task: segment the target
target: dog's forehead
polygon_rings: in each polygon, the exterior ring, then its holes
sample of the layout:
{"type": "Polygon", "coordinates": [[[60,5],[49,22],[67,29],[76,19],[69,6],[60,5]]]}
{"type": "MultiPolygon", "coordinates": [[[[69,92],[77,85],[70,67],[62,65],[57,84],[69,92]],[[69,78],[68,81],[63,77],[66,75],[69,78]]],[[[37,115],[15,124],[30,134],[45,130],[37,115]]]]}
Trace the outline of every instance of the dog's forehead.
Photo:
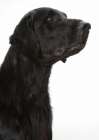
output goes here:
{"type": "MultiPolygon", "coordinates": [[[[58,10],[51,8],[44,8],[46,7],[42,8],[35,9],[27,13],[24,17],[28,16],[29,15],[34,18],[35,17],[37,19],[41,19],[48,15],[55,15],[60,16],[60,17],[64,15],[64,13],[58,10]]],[[[65,13],[65,15],[66,15],[66,14],[65,13]]]]}
{"type": "Polygon", "coordinates": [[[36,17],[42,17],[42,18],[48,15],[53,15],[60,16],[60,18],[63,14],[64,13],[60,11],[55,9],[49,8],[41,8],[36,10],[36,15],[39,15],[36,17]]]}
{"type": "Polygon", "coordinates": [[[44,7],[45,8],[40,8],[32,10],[25,14],[21,20],[21,21],[28,18],[30,15],[32,18],[34,22],[34,18],[35,20],[36,21],[41,21],[46,17],[49,15],[52,15],[53,17],[53,15],[61,18],[65,15],[66,17],[66,14],[58,10],[52,8],[48,8],[44,7]]]}
{"type": "Polygon", "coordinates": [[[34,21],[34,26],[36,23],[36,28],[38,26],[46,19],[50,16],[54,16],[62,19],[65,15],[64,14],[64,13],[58,10],[50,8],[40,8],[35,10],[34,21]],[[37,26],[37,24],[38,24],[38,25],[37,26]]]}
{"type": "Polygon", "coordinates": [[[64,19],[64,15],[66,18],[66,14],[58,10],[52,8],[48,8],[44,7],[45,8],[39,8],[32,10],[25,14],[19,23],[22,21],[28,20],[28,17],[31,17],[33,22],[33,24],[35,27],[36,28],[37,28],[41,25],[44,20],[45,19],[49,16],[55,16],[62,19],[63,17],[64,19]]]}

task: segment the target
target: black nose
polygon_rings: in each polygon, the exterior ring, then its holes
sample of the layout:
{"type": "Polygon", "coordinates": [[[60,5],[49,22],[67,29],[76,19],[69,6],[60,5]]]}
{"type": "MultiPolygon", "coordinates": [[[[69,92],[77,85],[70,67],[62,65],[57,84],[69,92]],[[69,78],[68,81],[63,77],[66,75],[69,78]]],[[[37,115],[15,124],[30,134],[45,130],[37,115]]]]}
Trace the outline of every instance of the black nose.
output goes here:
{"type": "Polygon", "coordinates": [[[88,23],[81,21],[80,24],[80,28],[83,29],[91,29],[91,27],[90,23],[88,23]]]}

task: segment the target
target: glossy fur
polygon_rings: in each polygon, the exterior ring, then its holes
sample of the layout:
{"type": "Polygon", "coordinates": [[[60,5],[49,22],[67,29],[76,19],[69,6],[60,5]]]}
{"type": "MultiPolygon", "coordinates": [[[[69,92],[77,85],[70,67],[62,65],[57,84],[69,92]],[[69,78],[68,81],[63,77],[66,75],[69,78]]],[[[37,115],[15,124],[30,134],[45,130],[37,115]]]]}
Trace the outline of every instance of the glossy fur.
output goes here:
{"type": "Polygon", "coordinates": [[[28,12],[22,19],[16,27],[13,34],[10,38],[10,43],[11,45],[5,58],[1,66],[0,71],[0,140],[52,140],[52,113],[50,103],[50,99],[48,91],[48,83],[51,70],[53,64],[60,60],[64,62],[66,61],[66,58],[79,52],[83,49],[86,43],[90,26],[88,23],[84,23],[80,20],[71,19],[67,19],[67,17],[64,13],[54,9],[48,8],[41,8],[28,12]]]}

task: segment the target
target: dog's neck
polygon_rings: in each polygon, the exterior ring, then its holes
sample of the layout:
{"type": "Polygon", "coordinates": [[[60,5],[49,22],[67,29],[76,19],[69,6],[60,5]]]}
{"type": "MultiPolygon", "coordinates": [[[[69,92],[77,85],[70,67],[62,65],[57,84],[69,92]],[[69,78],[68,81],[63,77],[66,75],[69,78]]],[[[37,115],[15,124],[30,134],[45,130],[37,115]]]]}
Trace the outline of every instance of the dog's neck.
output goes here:
{"type": "MultiPolygon", "coordinates": [[[[42,66],[35,62],[35,60],[33,60],[27,57],[19,51],[13,46],[11,46],[9,50],[1,67],[1,75],[0,73],[1,80],[3,84],[2,85],[5,85],[6,90],[8,91],[7,95],[12,97],[10,98],[17,98],[17,97],[22,98],[27,97],[27,100],[32,98],[32,96],[36,96],[36,94],[40,95],[37,97],[40,97],[44,95],[40,93],[48,94],[48,82],[50,74],[51,68],[51,66],[42,66]],[[18,94],[16,95],[11,96],[11,91],[13,91],[12,93],[14,94],[15,93],[14,92],[18,94]],[[7,80],[7,81],[5,80],[6,78],[7,80]],[[16,87],[17,86],[19,87],[16,87]]],[[[1,84],[1,81],[0,83],[1,84]]]]}

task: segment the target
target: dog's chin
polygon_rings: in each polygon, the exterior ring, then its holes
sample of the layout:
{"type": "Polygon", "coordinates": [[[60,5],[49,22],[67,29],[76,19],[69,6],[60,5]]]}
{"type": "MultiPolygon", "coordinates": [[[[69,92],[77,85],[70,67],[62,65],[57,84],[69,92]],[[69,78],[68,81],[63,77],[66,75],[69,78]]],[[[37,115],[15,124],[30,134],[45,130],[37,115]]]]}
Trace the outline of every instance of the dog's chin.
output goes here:
{"type": "Polygon", "coordinates": [[[74,45],[71,47],[67,49],[66,48],[63,54],[62,53],[62,57],[61,61],[65,63],[66,59],[67,58],[73,55],[77,54],[84,49],[85,46],[88,38],[88,34],[87,33],[85,37],[82,41],[78,41],[80,42],[75,44],[77,45],[74,45]]]}
{"type": "Polygon", "coordinates": [[[84,46],[85,48],[85,43],[82,42],[73,47],[68,50],[67,58],[68,57],[72,55],[74,55],[78,53],[82,50],[83,50],[84,46]]]}
{"type": "MultiPolygon", "coordinates": [[[[57,55],[57,57],[53,57],[46,62],[45,61],[45,65],[52,65],[61,60],[64,64],[65,63],[68,57],[69,57],[78,53],[85,47],[85,43],[81,42],[80,43],[73,47],[66,49],[65,50],[62,55],[58,57],[57,55]]],[[[46,60],[47,60],[47,59],[46,58],[46,60]]]]}
{"type": "Polygon", "coordinates": [[[85,43],[82,42],[73,47],[66,49],[66,51],[65,51],[61,60],[64,64],[65,63],[67,58],[74,55],[78,53],[82,50],[83,50],[84,46],[85,48],[85,43]]]}
{"type": "Polygon", "coordinates": [[[81,40],[76,43],[73,43],[77,45],[75,45],[71,44],[73,45],[69,45],[71,46],[67,48],[63,47],[58,48],[54,50],[54,55],[49,57],[50,58],[45,60],[48,60],[44,62],[46,62],[45,65],[52,65],[59,61],[62,61],[64,64],[66,62],[67,58],[74,55],[79,53],[79,52],[83,50],[86,44],[88,36],[88,33],[83,40],[82,38],[82,42],[81,40]]]}

